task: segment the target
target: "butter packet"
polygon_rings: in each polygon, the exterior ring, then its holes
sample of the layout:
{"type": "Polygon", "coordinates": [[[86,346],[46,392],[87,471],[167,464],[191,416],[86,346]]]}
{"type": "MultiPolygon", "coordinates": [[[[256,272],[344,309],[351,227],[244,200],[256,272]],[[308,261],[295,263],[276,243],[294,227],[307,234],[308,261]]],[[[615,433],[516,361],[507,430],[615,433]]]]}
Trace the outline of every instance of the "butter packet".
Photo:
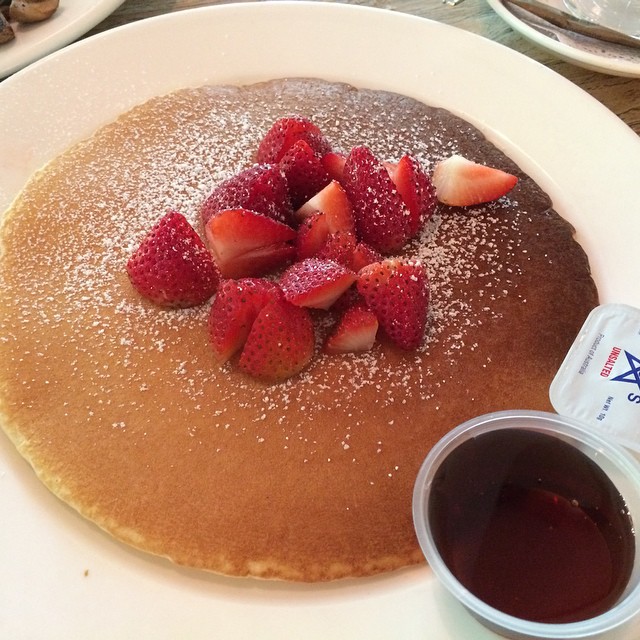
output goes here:
{"type": "Polygon", "coordinates": [[[549,394],[552,405],[558,414],[581,421],[636,452],[640,452],[640,309],[621,304],[606,304],[595,308],[589,315],[551,384],[549,394]]]}

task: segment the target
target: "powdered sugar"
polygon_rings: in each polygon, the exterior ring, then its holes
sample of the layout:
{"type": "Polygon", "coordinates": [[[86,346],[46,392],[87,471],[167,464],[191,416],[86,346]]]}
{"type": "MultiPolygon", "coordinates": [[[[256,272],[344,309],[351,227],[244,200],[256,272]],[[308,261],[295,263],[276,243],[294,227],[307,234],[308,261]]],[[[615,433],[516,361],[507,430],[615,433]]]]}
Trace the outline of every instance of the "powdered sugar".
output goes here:
{"type": "MultiPolygon", "coordinates": [[[[10,301],[18,310],[12,320],[31,325],[34,331],[55,325],[67,327],[69,344],[80,354],[101,353],[90,371],[98,403],[116,402],[114,381],[148,396],[160,378],[170,376],[174,396],[191,411],[211,413],[207,419],[212,428],[228,429],[231,422],[240,437],[248,428],[227,415],[239,413],[259,426],[269,416],[280,426],[283,445],[297,439],[307,444],[306,457],[313,455],[312,426],[316,417],[340,409],[349,419],[349,426],[335,437],[337,446],[346,452],[350,429],[362,424],[371,406],[388,408],[406,403],[409,398],[432,400],[446,381],[446,369],[430,365],[435,349],[441,362],[456,363],[462,350],[474,350],[479,345],[466,337],[495,320],[494,301],[517,294],[519,262],[517,226],[527,217],[515,200],[506,199],[467,212],[441,208],[405,253],[423,260],[430,278],[431,304],[425,342],[418,351],[399,355],[377,346],[368,354],[323,355],[320,346],[332,318],[319,321],[318,354],[311,367],[296,378],[260,391],[229,364],[219,370],[205,347],[208,305],[182,311],[164,310],[148,304],[131,291],[123,266],[151,226],[168,210],[179,210],[200,232],[199,207],[215,185],[250,164],[259,139],[276,117],[294,111],[302,85],[293,82],[284,90],[266,90],[263,96],[218,88],[185,91],[157,99],[123,117],[47,169],[42,188],[28,194],[20,206],[27,210],[36,197],[47,223],[63,240],[59,251],[41,251],[46,233],[26,234],[34,243],[10,248],[27,273],[34,266],[30,295],[10,301]],[[41,270],[43,263],[54,277],[43,281],[41,270]],[[357,400],[365,391],[370,406],[363,408],[357,400]],[[215,409],[202,400],[214,397],[215,409]],[[155,361],[162,362],[163,370],[152,369],[155,361]]],[[[315,106],[310,115],[338,151],[366,142],[381,159],[395,160],[408,151],[428,169],[443,157],[475,147],[482,137],[469,127],[460,134],[466,148],[447,136],[440,111],[426,112],[399,97],[354,93],[334,108],[330,88],[304,86],[305,103],[315,106]],[[396,114],[402,114],[402,127],[388,129],[396,114]]],[[[125,418],[112,423],[124,431],[131,422],[125,418]]],[[[255,442],[263,442],[266,434],[251,429],[255,442]]]]}

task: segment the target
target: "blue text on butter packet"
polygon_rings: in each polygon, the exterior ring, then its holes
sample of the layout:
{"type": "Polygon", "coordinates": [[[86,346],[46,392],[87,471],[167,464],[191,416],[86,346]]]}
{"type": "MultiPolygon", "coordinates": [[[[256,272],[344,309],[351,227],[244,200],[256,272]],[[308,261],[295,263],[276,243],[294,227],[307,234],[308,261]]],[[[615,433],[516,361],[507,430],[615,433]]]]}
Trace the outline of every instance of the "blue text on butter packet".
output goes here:
{"type": "Polygon", "coordinates": [[[561,415],[576,419],[610,436],[621,444],[640,452],[640,309],[621,304],[606,304],[595,308],[588,317],[563,362],[550,387],[550,399],[556,411],[561,415]]]}

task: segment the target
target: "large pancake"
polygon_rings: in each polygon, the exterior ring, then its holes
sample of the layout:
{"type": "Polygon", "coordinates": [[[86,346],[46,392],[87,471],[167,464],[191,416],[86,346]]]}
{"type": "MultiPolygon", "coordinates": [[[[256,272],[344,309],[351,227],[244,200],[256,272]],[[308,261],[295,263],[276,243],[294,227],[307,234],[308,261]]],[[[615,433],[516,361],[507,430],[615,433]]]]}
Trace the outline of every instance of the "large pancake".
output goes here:
{"type": "Polygon", "coordinates": [[[3,429],[44,482],[57,495],[116,538],[181,564],[227,574],[309,581],[368,575],[422,561],[411,519],[411,493],[418,468],[431,446],[447,431],[474,415],[507,408],[549,409],[548,386],[577,331],[598,299],[586,256],[573,237],[573,228],[554,211],[547,195],[475,128],[449,113],[402,96],[313,80],[288,80],[239,88],[213,87],[185,90],[144,103],[52,162],[32,180],[4,218],[0,275],[0,410],[3,429]],[[206,328],[208,305],[187,311],[165,311],[143,301],[130,285],[123,265],[151,225],[169,209],[178,209],[197,225],[199,205],[217,183],[248,164],[258,141],[276,117],[293,113],[311,116],[338,150],[365,143],[386,160],[411,152],[427,167],[454,152],[517,174],[521,180],[509,196],[487,206],[464,210],[441,208],[406,253],[423,257],[431,278],[432,305],[424,347],[409,354],[380,343],[368,355],[318,356],[303,374],[278,385],[263,385],[242,375],[233,365],[219,371],[210,353],[206,328]]]}

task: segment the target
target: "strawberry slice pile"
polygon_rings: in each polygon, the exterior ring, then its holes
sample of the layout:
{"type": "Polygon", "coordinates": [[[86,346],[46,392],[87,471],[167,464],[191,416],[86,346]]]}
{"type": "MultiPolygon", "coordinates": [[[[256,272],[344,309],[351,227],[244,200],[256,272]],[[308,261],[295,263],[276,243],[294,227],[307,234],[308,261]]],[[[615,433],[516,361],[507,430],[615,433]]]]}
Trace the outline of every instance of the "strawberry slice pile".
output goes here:
{"type": "Polygon", "coordinates": [[[415,158],[405,153],[397,163],[378,158],[367,145],[358,145],[345,154],[333,149],[321,130],[305,117],[286,117],[276,121],[263,137],[254,155],[256,163],[219,184],[202,204],[200,212],[204,241],[181,213],[170,212],[159,221],[126,264],[131,283],[141,295],[159,305],[169,307],[197,306],[213,298],[208,317],[208,333],[214,360],[221,366],[231,361],[246,374],[267,381],[282,381],[300,372],[311,362],[316,351],[318,318],[329,313],[335,320],[324,341],[325,354],[369,351],[381,338],[404,350],[415,350],[422,344],[428,317],[429,280],[421,261],[399,255],[432,216],[438,202],[463,207],[494,200],[510,192],[518,178],[455,155],[437,164],[430,178],[415,158]]]}

